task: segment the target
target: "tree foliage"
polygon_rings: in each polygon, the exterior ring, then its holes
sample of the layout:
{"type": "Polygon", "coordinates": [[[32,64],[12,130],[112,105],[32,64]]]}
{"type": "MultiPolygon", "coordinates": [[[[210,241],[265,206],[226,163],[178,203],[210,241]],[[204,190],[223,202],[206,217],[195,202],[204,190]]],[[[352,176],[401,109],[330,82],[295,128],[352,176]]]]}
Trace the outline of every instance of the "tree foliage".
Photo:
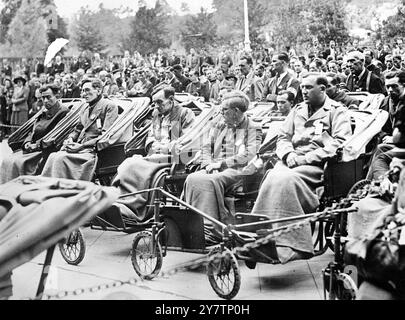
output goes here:
{"type": "Polygon", "coordinates": [[[35,57],[43,55],[47,46],[47,33],[46,24],[43,15],[43,8],[40,3],[33,1],[23,0],[9,26],[7,37],[9,48],[9,55],[17,56],[25,56],[29,58],[35,57]]]}
{"type": "MultiPolygon", "coordinates": [[[[57,38],[61,37],[68,38],[67,25],[63,18],[56,14],[56,7],[53,0],[40,0],[38,1],[33,1],[38,5],[39,11],[39,15],[43,18],[47,18],[52,12],[56,15],[52,18],[57,20],[56,27],[54,27],[51,25],[46,25],[47,34],[48,40],[48,44],[52,42],[57,38]]],[[[15,17],[18,10],[22,4],[22,0],[3,0],[4,6],[0,13],[0,21],[1,25],[0,36],[0,42],[5,43],[7,39],[10,24],[15,17]]]]}
{"type": "Polygon", "coordinates": [[[0,42],[3,43],[5,42],[7,33],[8,33],[10,23],[15,16],[17,12],[18,9],[21,5],[22,0],[4,0],[2,1],[4,5],[4,6],[0,13],[0,23],[1,27],[0,32],[0,42]]]}
{"type": "MultiPolygon", "coordinates": [[[[213,6],[215,9],[215,20],[218,26],[218,36],[223,43],[234,44],[244,41],[244,5],[243,0],[213,0],[213,6]]],[[[273,4],[277,2],[277,0],[248,0],[249,33],[252,46],[253,48],[263,42],[263,32],[262,28],[267,25],[269,21],[268,19],[269,13],[273,8],[273,4]]]]}
{"type": "Polygon", "coordinates": [[[385,21],[382,24],[382,37],[386,39],[390,39],[398,37],[405,37],[405,31],[404,27],[405,23],[405,0],[401,0],[401,2],[398,6],[396,15],[391,16],[385,21]]]}
{"type": "Polygon", "coordinates": [[[186,20],[184,28],[181,33],[182,35],[182,42],[187,51],[192,47],[198,49],[206,48],[213,44],[216,40],[217,36],[217,27],[215,22],[213,13],[208,13],[207,10],[201,7],[199,13],[195,15],[189,15],[186,20]]]}
{"type": "Polygon", "coordinates": [[[287,45],[302,45],[306,43],[310,43],[312,39],[316,38],[321,43],[326,44],[332,39],[341,43],[347,41],[349,37],[348,29],[345,23],[346,19],[346,0],[336,0],[332,1],[326,0],[288,0],[280,3],[272,12],[270,19],[270,30],[272,38],[272,42],[279,47],[287,45]]]}
{"type": "Polygon", "coordinates": [[[94,13],[89,10],[88,7],[81,7],[79,13],[74,17],[72,32],[72,36],[78,48],[82,51],[99,52],[106,47],[103,37],[98,27],[94,18],[94,13]]]}
{"type": "Polygon", "coordinates": [[[129,35],[123,44],[126,50],[137,51],[143,55],[152,52],[156,52],[159,47],[166,47],[169,45],[167,28],[168,16],[167,10],[165,10],[166,3],[161,1],[156,1],[155,6],[149,9],[143,2],[130,23],[130,31],[129,35]]]}

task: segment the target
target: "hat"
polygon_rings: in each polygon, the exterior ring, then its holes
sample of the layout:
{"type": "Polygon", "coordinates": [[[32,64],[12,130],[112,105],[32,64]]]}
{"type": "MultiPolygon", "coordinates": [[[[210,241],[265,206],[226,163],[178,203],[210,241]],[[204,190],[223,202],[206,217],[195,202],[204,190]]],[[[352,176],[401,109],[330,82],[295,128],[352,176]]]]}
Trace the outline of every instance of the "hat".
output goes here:
{"type": "Polygon", "coordinates": [[[24,84],[28,81],[27,80],[24,75],[17,75],[13,80],[14,83],[16,84],[19,80],[23,81],[24,85],[26,85],[24,84]]]}

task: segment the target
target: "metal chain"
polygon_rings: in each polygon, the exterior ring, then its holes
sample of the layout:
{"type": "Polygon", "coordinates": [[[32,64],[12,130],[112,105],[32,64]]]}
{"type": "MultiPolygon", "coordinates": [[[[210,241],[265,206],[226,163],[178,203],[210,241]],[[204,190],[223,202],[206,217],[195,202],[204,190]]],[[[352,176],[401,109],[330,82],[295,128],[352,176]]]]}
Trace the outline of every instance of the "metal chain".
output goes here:
{"type": "MultiPolygon", "coordinates": [[[[231,250],[232,254],[245,253],[267,244],[282,235],[291,231],[298,230],[304,227],[310,222],[315,222],[320,220],[333,218],[343,213],[348,213],[357,211],[357,208],[347,209],[353,202],[359,200],[361,197],[355,195],[351,195],[316,215],[302,219],[306,221],[286,225],[284,229],[275,231],[269,230],[266,236],[252,242],[247,243],[240,247],[236,247],[231,250]]],[[[124,281],[115,281],[108,283],[86,288],[82,288],[69,291],[61,291],[55,294],[43,294],[42,299],[50,300],[51,299],[61,299],[70,296],[76,296],[88,293],[92,293],[113,288],[117,288],[126,285],[136,285],[144,279],[140,278],[138,279],[134,277],[124,281]]],[[[229,251],[225,251],[192,260],[176,266],[166,271],[162,271],[157,277],[165,277],[172,276],[183,271],[191,271],[202,267],[212,263],[216,263],[229,256],[229,251]]]]}
{"type": "Polygon", "coordinates": [[[12,125],[0,124],[0,129],[1,127],[6,128],[19,128],[22,126],[20,125],[12,125]]]}

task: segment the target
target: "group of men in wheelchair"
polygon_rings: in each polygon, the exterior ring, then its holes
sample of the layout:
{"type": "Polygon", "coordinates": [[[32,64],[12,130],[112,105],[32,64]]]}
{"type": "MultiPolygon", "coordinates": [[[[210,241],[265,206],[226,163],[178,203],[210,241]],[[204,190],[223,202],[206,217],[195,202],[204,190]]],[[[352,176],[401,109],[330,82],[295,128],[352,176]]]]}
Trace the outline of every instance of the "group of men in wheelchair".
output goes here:
{"type": "MultiPolygon", "coordinates": [[[[226,223],[232,223],[234,214],[225,201],[226,194],[246,176],[252,174],[251,169],[264,138],[262,127],[247,115],[250,104],[248,96],[242,92],[228,89],[221,92],[221,106],[211,106],[220,109],[222,119],[215,123],[200,140],[198,149],[179,154],[176,141],[196,125],[195,116],[192,110],[176,102],[174,88],[167,86],[152,95],[152,122],[145,145],[146,156],[135,155],[125,160],[119,167],[112,183],[123,194],[149,188],[155,172],[176,162],[186,165],[198,162],[198,169],[186,176],[181,195],[186,202],[216,219],[226,223]]],[[[352,125],[347,106],[330,98],[327,94],[333,80],[320,73],[309,73],[303,77],[300,87],[303,101],[294,107],[295,94],[285,90],[278,94],[276,107],[286,117],[279,131],[275,151],[277,163],[264,173],[251,213],[265,215],[271,219],[286,218],[315,212],[320,204],[316,189],[323,185],[324,165],[353,133],[352,125]]],[[[107,130],[119,116],[118,107],[111,99],[102,98],[102,83],[96,79],[88,79],[82,84],[82,96],[88,104],[81,114],[79,123],[59,151],[53,152],[44,160],[37,141],[53,129],[69,110],[58,101],[58,88],[51,85],[43,87],[40,91],[46,109],[36,121],[31,134],[27,138],[21,150],[4,159],[1,165],[0,183],[4,183],[22,175],[40,174],[44,176],[92,181],[96,159],[95,146],[101,134],[107,130]]],[[[386,87],[389,95],[381,106],[389,111],[390,115],[382,131],[381,142],[372,159],[368,175],[369,179],[378,179],[388,173],[391,162],[402,167],[400,160],[390,161],[401,154],[395,146],[401,148],[405,140],[405,114],[400,112],[403,103],[405,79],[405,72],[387,77],[386,87]]],[[[281,263],[297,259],[305,259],[314,256],[310,222],[303,228],[294,230],[279,237],[276,242],[278,258],[281,263]]],[[[139,221],[146,219],[146,200],[144,194],[118,200],[113,207],[121,213],[139,221]]],[[[383,208],[392,205],[378,198],[366,197],[359,205],[358,217],[370,216],[370,212],[376,212],[380,218],[383,208]]],[[[205,227],[215,233],[217,228],[205,220],[205,227]]],[[[353,229],[359,233],[359,229],[356,225],[353,229]]]]}

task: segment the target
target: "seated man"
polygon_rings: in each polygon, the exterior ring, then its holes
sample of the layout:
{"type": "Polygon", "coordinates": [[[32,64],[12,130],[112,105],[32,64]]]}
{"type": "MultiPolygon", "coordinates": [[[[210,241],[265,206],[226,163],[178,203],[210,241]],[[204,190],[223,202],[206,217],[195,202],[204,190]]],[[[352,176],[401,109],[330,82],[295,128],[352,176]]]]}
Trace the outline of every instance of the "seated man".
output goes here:
{"type": "MultiPolygon", "coordinates": [[[[117,175],[111,185],[118,187],[121,194],[126,194],[149,188],[152,179],[157,171],[162,168],[169,166],[172,161],[170,154],[173,148],[175,141],[187,132],[187,130],[194,124],[195,116],[191,109],[180,106],[174,99],[175,89],[167,85],[166,87],[154,94],[152,98],[155,108],[152,114],[152,123],[145,143],[145,147],[148,153],[147,157],[143,158],[138,155],[126,159],[118,168],[117,175]]],[[[128,197],[118,200],[116,204],[124,215],[129,216],[142,222],[146,219],[146,194],[140,194],[133,197],[128,197]]]]}
{"type": "MultiPolygon", "coordinates": [[[[357,202],[358,211],[349,215],[348,216],[348,236],[354,238],[360,237],[368,233],[374,224],[387,210],[391,212],[391,199],[394,189],[393,184],[390,178],[386,173],[391,169],[400,169],[402,178],[405,173],[402,169],[405,165],[405,109],[402,107],[396,115],[396,120],[392,135],[392,148],[389,153],[390,155],[390,162],[385,172],[381,171],[381,175],[377,177],[381,182],[379,188],[370,191],[367,197],[357,202]]],[[[404,182],[404,179],[400,184],[404,182]]]]}
{"type": "MultiPolygon", "coordinates": [[[[335,155],[337,149],[351,134],[350,120],[345,107],[327,97],[326,93],[327,79],[319,73],[309,73],[303,77],[301,86],[304,101],[291,110],[279,132],[276,149],[277,156],[280,160],[272,169],[268,171],[263,181],[255,204],[251,213],[267,215],[270,219],[287,218],[312,212],[319,206],[319,200],[315,192],[316,188],[322,186],[322,178],[324,171],[324,163],[326,159],[335,155]]],[[[277,238],[276,244],[279,260],[283,263],[293,259],[309,257],[313,255],[313,245],[309,221],[303,228],[289,232],[277,238]]]]}
{"type": "Polygon", "coordinates": [[[43,158],[43,153],[40,147],[40,140],[47,134],[56,127],[60,120],[62,120],[69,111],[67,107],[60,104],[58,100],[61,90],[58,86],[51,84],[40,87],[41,98],[44,102],[45,109],[37,119],[33,125],[33,128],[30,134],[26,137],[21,150],[12,154],[7,158],[4,159],[0,167],[0,184],[5,183],[21,175],[32,175],[36,174],[41,162],[43,158]]]}
{"type": "Polygon", "coordinates": [[[328,84],[326,92],[326,93],[330,99],[340,102],[347,107],[358,107],[360,103],[360,101],[353,97],[349,96],[346,92],[342,90],[338,87],[341,82],[341,77],[335,73],[329,73],[326,75],[328,80],[328,84]]]}
{"type": "Polygon", "coordinates": [[[400,71],[386,74],[386,80],[385,85],[389,96],[385,98],[381,107],[381,108],[389,113],[389,116],[381,131],[380,138],[381,143],[378,145],[374,155],[367,175],[367,179],[372,180],[377,180],[381,176],[385,174],[389,169],[390,162],[392,161],[393,155],[391,151],[394,147],[393,140],[393,129],[396,122],[398,120],[399,110],[404,107],[405,91],[405,71],[400,71]]]}
{"type": "Polygon", "coordinates": [[[226,191],[240,181],[243,175],[242,170],[255,155],[259,149],[262,138],[262,132],[260,127],[247,117],[246,112],[250,101],[246,94],[240,91],[231,91],[224,94],[221,105],[223,118],[219,123],[210,130],[208,140],[204,142],[201,151],[201,171],[190,174],[187,178],[184,185],[184,198],[186,202],[199,209],[216,219],[226,223],[232,221],[232,215],[229,209],[225,207],[224,197],[226,191]]]}
{"type": "Polygon", "coordinates": [[[82,96],[88,104],[83,110],[78,124],[73,132],[64,143],[64,145],[60,151],[51,154],[45,164],[42,174],[42,176],[91,181],[94,173],[96,157],[95,154],[95,146],[99,138],[104,132],[110,128],[118,116],[118,106],[110,100],[102,98],[103,83],[98,79],[88,79],[83,81],[82,86],[82,96]]]}

